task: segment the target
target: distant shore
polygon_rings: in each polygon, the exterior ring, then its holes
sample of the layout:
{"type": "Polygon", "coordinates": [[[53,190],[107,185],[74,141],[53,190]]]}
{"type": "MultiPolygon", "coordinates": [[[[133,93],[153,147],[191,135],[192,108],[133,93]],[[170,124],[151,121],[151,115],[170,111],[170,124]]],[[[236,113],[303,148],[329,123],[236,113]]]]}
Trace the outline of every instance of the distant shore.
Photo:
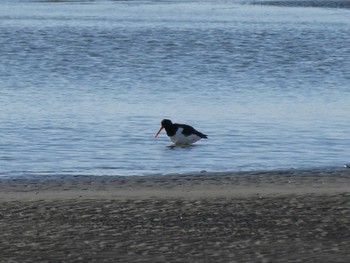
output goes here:
{"type": "Polygon", "coordinates": [[[312,169],[308,170],[292,170],[179,174],[144,176],[84,176],[29,179],[0,179],[0,207],[1,211],[0,230],[2,234],[0,246],[3,262],[225,262],[350,262],[350,169],[312,169]]]}

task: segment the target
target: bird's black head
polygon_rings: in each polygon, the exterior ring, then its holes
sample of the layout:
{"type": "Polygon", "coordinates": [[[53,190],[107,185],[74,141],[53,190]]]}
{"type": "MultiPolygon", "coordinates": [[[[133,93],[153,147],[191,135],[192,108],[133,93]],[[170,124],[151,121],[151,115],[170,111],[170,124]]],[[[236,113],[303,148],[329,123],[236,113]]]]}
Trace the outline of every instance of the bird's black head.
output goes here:
{"type": "Polygon", "coordinates": [[[165,128],[169,127],[173,125],[172,121],[168,119],[163,119],[161,122],[161,126],[165,128]]]}

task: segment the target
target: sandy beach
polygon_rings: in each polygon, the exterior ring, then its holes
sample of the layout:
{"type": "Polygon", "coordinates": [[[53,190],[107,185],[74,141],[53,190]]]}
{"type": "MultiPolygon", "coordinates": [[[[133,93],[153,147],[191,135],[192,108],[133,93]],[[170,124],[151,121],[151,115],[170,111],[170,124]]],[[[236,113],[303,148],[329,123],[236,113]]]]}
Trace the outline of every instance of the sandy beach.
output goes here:
{"type": "Polygon", "coordinates": [[[2,236],[0,240],[1,262],[350,262],[350,169],[328,170],[315,170],[268,171],[178,174],[122,177],[116,176],[65,176],[52,178],[48,177],[25,179],[0,179],[0,230],[2,236]]]}

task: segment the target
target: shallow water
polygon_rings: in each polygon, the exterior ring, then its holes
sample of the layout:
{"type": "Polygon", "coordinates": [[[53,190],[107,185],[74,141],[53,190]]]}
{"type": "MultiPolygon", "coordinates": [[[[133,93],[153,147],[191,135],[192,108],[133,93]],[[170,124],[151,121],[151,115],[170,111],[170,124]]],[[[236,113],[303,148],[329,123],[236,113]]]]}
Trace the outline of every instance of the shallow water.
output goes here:
{"type": "Polygon", "coordinates": [[[262,1],[254,4],[244,1],[66,1],[2,1],[0,5],[0,132],[0,174],[12,176],[35,174],[97,174],[120,175],[200,171],[220,171],[341,166],[350,160],[349,146],[350,78],[350,10],[346,8],[329,8],[326,0],[325,8],[306,5],[295,7],[262,1]],[[170,143],[164,132],[156,140],[152,140],[161,120],[166,117],[176,122],[190,124],[210,137],[191,147],[168,147],[170,143]]]}

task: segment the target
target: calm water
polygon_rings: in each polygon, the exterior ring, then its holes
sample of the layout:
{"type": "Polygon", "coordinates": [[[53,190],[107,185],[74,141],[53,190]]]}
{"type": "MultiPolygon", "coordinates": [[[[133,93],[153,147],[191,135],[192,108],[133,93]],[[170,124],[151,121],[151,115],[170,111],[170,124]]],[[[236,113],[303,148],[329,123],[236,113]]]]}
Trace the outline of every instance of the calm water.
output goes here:
{"type": "Polygon", "coordinates": [[[236,0],[216,1],[0,1],[0,176],[76,174],[119,175],[164,173],[196,171],[218,171],[341,166],[350,160],[350,10],[344,1],[319,1],[317,6],[307,1],[240,1],[236,0]],[[188,123],[209,135],[209,139],[187,148],[171,148],[165,133],[152,140],[161,120],[166,117],[181,123],[188,123]]]}

